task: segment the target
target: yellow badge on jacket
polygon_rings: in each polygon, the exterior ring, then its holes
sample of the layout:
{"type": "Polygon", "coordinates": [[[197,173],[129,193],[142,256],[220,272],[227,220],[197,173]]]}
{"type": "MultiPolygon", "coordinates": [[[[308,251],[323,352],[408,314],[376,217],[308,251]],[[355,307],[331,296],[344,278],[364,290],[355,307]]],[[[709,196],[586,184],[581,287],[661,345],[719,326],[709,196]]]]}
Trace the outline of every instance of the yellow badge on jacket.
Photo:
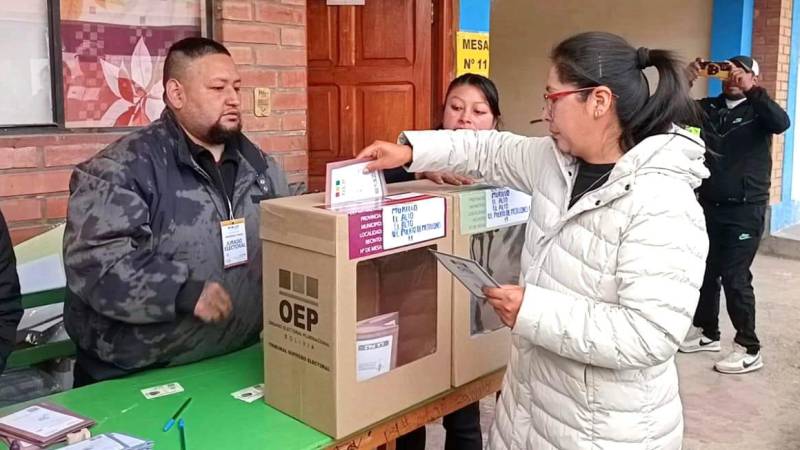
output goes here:
{"type": "Polygon", "coordinates": [[[701,128],[691,126],[687,126],[685,129],[690,133],[698,137],[700,137],[701,133],[701,128]]]}
{"type": "Polygon", "coordinates": [[[241,264],[245,264],[248,260],[245,221],[244,217],[221,222],[221,232],[224,261],[224,268],[230,268],[241,264]]]}

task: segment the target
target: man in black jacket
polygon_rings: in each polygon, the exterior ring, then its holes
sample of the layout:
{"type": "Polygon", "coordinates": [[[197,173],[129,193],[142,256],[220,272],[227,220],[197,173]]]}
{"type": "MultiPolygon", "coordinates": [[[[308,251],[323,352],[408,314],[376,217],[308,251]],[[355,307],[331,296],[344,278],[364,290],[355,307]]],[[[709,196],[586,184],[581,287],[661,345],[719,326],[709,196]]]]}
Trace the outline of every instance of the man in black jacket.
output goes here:
{"type": "Polygon", "coordinates": [[[20,300],[20,287],[17,273],[15,256],[6,224],[1,211],[0,213],[0,374],[2,374],[8,357],[14,346],[17,327],[22,316],[22,310],[20,300]]]}
{"type": "Polygon", "coordinates": [[[259,201],[289,194],[285,175],[274,159],[266,156],[241,131],[240,77],[228,50],[213,40],[189,37],[171,46],[164,67],[165,100],[168,106],[159,120],[122,138],[76,168],[72,176],[64,248],[67,288],[64,316],[67,331],[77,346],[75,385],[80,386],[150,368],[188,363],[236,350],[256,342],[262,327],[262,260],[259,236],[259,201]]]}
{"type": "MultiPolygon", "coordinates": [[[[771,157],[771,143],[773,135],[783,133],[790,125],[788,114],[758,84],[759,67],[755,60],[747,56],[738,56],[730,59],[734,66],[728,79],[723,82],[723,94],[717,97],[703,99],[699,102],[705,114],[701,134],[708,147],[707,162],[711,175],[698,190],[698,198],[705,212],[710,244],[705,277],[693,323],[694,327],[680,347],[682,352],[720,351],[719,311],[720,285],[724,288],[728,312],[736,331],[733,351],[714,366],[720,373],[747,373],[764,367],[755,330],[755,300],[750,269],[764,229],[764,218],[769,198],[772,162],[771,157]]],[[[699,64],[693,63],[689,68],[691,82],[698,76],[699,64]]]]}

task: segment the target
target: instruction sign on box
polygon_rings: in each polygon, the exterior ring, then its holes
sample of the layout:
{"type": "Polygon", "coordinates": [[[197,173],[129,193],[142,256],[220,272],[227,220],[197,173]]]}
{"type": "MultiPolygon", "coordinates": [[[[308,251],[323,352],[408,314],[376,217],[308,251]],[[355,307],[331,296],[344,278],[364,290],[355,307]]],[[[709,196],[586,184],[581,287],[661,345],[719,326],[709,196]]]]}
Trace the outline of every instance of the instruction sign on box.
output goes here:
{"type": "Polygon", "coordinates": [[[485,191],[485,197],[487,213],[486,224],[486,228],[494,228],[527,222],[530,211],[531,200],[531,196],[509,188],[499,188],[485,191]]]}
{"type": "Polygon", "coordinates": [[[381,253],[388,250],[444,237],[446,233],[446,212],[445,199],[441,197],[434,197],[427,195],[414,194],[400,197],[387,197],[381,207],[364,211],[352,212],[348,214],[349,232],[349,258],[354,259],[381,253]]]}
{"type": "Polygon", "coordinates": [[[530,212],[531,196],[509,188],[492,188],[488,189],[463,191],[458,194],[460,198],[460,230],[462,234],[473,234],[501,227],[527,223],[530,212]]]}

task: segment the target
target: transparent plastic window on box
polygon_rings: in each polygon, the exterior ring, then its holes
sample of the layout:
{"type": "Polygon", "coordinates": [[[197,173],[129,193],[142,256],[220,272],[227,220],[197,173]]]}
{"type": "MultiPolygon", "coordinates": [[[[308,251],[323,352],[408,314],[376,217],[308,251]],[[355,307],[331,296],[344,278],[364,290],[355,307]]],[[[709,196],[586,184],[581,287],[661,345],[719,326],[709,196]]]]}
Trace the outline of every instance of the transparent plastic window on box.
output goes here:
{"type": "Polygon", "coordinates": [[[437,352],[437,263],[435,258],[427,249],[437,247],[431,246],[362,261],[357,264],[357,321],[356,334],[357,356],[356,360],[358,381],[365,381],[437,352]]]}
{"type": "MultiPolygon", "coordinates": [[[[470,237],[470,258],[480,263],[487,272],[491,276],[500,284],[518,284],[520,275],[520,260],[525,238],[526,226],[523,224],[476,234],[470,237]]],[[[490,304],[484,299],[470,295],[470,325],[471,335],[474,336],[498,330],[504,326],[490,304]]]]}

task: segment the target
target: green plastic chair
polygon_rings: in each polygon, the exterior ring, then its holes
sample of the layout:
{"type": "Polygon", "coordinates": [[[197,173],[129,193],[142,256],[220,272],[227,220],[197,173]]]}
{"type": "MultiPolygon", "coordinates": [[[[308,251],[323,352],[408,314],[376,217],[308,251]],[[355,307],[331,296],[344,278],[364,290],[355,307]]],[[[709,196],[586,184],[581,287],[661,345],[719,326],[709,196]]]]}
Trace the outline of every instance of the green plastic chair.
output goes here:
{"type": "MultiPolygon", "coordinates": [[[[7,363],[7,369],[26,367],[31,366],[55,359],[69,357],[75,355],[76,349],[73,341],[69,340],[60,341],[19,348],[13,351],[9,356],[7,363]]],[[[65,297],[65,288],[57,289],[28,294],[22,297],[22,303],[24,308],[30,308],[59,303],[63,302],[65,297]]]]}
{"type": "MultiPolygon", "coordinates": [[[[75,356],[75,346],[71,339],[32,346],[24,346],[16,349],[11,353],[7,362],[7,369],[31,366],[55,359],[75,356]]],[[[64,226],[60,225],[15,247],[18,265],[48,255],[61,253],[61,245],[63,238],[64,226]]],[[[64,302],[65,296],[65,287],[30,293],[22,296],[22,302],[23,308],[31,308],[60,303],[64,302]]]]}

